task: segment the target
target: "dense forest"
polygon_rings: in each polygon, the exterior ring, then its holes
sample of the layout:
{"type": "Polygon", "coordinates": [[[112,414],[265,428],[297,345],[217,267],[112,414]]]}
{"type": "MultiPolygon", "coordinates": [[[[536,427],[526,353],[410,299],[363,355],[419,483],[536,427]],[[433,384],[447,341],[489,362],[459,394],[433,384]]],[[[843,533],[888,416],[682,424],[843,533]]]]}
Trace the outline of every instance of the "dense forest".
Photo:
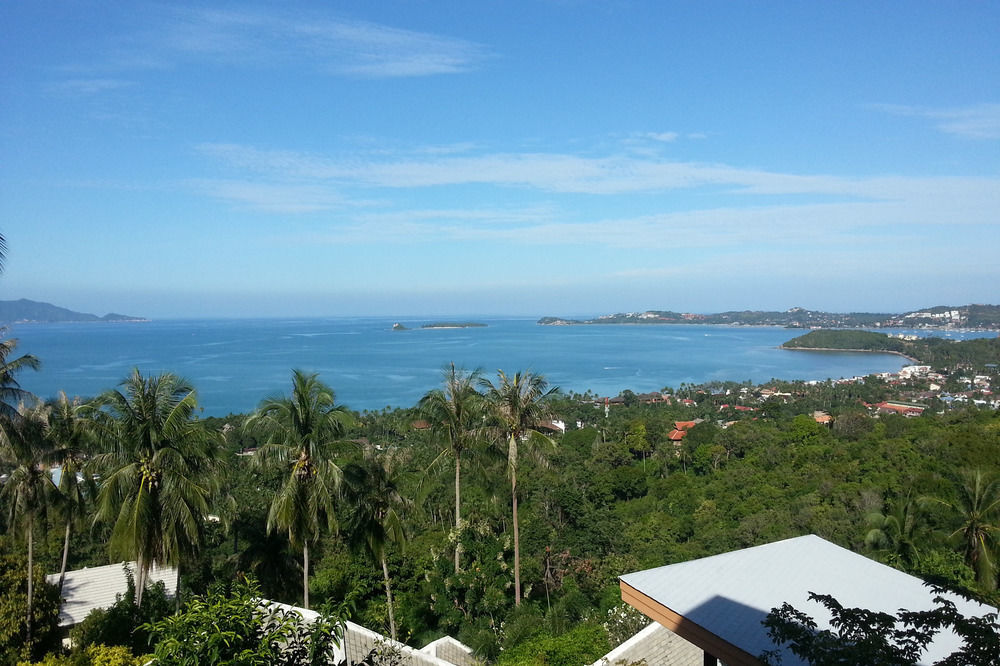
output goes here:
{"type": "MultiPolygon", "coordinates": [[[[482,658],[501,664],[562,663],[537,657],[570,651],[567,663],[595,659],[643,625],[643,618],[621,606],[617,575],[811,532],[917,575],[941,580],[996,603],[995,540],[1000,523],[1000,414],[970,405],[913,418],[873,414],[865,406],[898,394],[900,387],[872,378],[849,384],[771,383],[766,387],[729,383],[668,389],[654,402],[627,391],[613,407],[586,395],[562,395],[534,373],[490,376],[446,367],[441,386],[412,408],[356,413],[336,403],[333,391],[315,375],[295,370],[287,397],[264,401],[254,414],[197,419],[194,389],[178,377],[132,375],[94,401],[5,402],[0,574],[6,582],[0,601],[0,659],[10,664],[54,650],[58,591],[42,582],[43,573],[96,565],[138,559],[136,594],[77,629],[77,653],[99,643],[140,653],[158,650],[169,630],[148,623],[174,611],[154,590],[143,598],[143,562],[179,563],[184,600],[211,593],[214,584],[247,579],[268,599],[313,607],[336,605],[341,616],[416,645],[448,633],[474,647],[482,658]],[[678,443],[669,437],[677,421],[697,422],[678,443]],[[26,587],[27,559],[35,567],[31,592],[26,587]],[[46,469],[62,465],[58,488],[46,469]],[[832,416],[832,425],[816,420],[817,409],[832,416]]],[[[2,378],[10,396],[20,396],[15,374],[32,367],[32,357],[15,357],[15,340],[4,340],[2,378]]]]}
{"type": "Polygon", "coordinates": [[[959,366],[978,367],[986,369],[994,368],[1000,358],[1000,337],[980,338],[959,341],[936,337],[905,339],[874,332],[854,330],[815,330],[783,343],[782,347],[786,349],[820,349],[870,351],[874,352],[887,351],[905,355],[918,362],[946,370],[953,369],[959,366]]]}

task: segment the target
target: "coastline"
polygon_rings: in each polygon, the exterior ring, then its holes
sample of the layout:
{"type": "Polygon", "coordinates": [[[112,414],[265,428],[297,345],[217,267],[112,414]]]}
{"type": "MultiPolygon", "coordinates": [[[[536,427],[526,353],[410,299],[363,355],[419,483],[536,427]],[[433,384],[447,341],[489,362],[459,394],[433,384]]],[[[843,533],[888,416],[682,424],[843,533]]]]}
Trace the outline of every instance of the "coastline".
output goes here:
{"type": "Polygon", "coordinates": [[[847,352],[870,353],[892,354],[901,356],[917,364],[921,363],[919,359],[913,357],[901,352],[892,350],[879,350],[857,349],[831,348],[807,347],[787,347],[779,344],[778,349],[794,351],[811,351],[834,352],[847,352]]]}

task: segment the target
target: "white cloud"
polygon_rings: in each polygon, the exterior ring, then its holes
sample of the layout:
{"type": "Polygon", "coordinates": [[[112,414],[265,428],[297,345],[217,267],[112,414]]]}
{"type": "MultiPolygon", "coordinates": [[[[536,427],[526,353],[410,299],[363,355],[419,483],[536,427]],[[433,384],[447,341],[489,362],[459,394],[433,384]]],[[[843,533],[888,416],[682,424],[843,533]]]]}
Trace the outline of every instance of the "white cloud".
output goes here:
{"type": "Polygon", "coordinates": [[[230,202],[242,207],[265,212],[296,214],[330,210],[343,207],[346,203],[341,196],[330,188],[316,185],[264,183],[251,181],[213,180],[203,180],[190,183],[195,189],[215,198],[230,202]]]}
{"type": "Polygon", "coordinates": [[[676,132],[651,132],[645,134],[646,137],[655,141],[662,142],[675,142],[680,135],[676,132]]]}
{"type": "Polygon", "coordinates": [[[313,62],[318,69],[337,74],[377,78],[422,76],[463,72],[473,69],[487,56],[484,46],[466,40],[428,33],[401,29],[375,23],[345,19],[295,15],[281,11],[197,9],[179,12],[167,24],[159,43],[168,58],[173,54],[201,59],[208,58],[234,63],[248,62],[271,65],[294,61],[313,62]]]}
{"type": "Polygon", "coordinates": [[[127,80],[108,78],[75,78],[56,82],[50,84],[45,88],[52,93],[71,95],[83,95],[87,96],[131,86],[135,83],[127,80]]]}
{"type": "Polygon", "coordinates": [[[939,130],[946,133],[973,139],[1000,139],[1000,104],[986,103],[966,107],[933,109],[912,106],[885,104],[873,105],[877,109],[895,115],[927,118],[936,121],[936,125],[939,130]]]}
{"type": "Polygon", "coordinates": [[[757,195],[802,195],[831,196],[873,201],[918,200],[933,207],[933,202],[945,200],[954,222],[986,222],[981,218],[989,205],[994,211],[1000,209],[1000,182],[995,178],[844,177],[829,175],[806,175],[757,170],[727,165],[672,161],[645,155],[582,156],[560,153],[485,153],[477,155],[399,156],[392,154],[356,154],[334,158],[281,150],[265,150],[234,144],[202,144],[197,150],[229,167],[284,181],[386,189],[438,187],[471,184],[505,187],[514,186],[561,194],[619,195],[642,192],[656,193],[703,188],[720,188],[732,194],[757,195]],[[955,217],[955,209],[975,219],[955,217]]]}

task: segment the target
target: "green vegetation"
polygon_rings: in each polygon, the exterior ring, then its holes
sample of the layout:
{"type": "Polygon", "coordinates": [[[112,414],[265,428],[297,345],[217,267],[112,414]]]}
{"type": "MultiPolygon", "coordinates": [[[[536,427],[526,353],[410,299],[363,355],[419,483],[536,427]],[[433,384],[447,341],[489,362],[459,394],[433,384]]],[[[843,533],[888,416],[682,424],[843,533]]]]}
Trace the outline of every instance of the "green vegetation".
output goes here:
{"type": "MultiPolygon", "coordinates": [[[[162,663],[194,663],[196,649],[226,664],[275,663],[267,637],[281,635],[300,665],[338,638],[330,621],[305,630],[284,614],[263,617],[246,609],[258,597],[317,606],[346,602],[342,616],[416,646],[450,633],[496,664],[591,663],[643,624],[621,610],[618,575],[812,532],[910,573],[970,590],[996,604],[1000,413],[976,402],[969,369],[957,366],[937,380],[970,395],[966,403],[936,401],[917,418],[877,413],[878,402],[911,398],[928,380],[797,383],[684,385],[650,397],[631,393],[605,411],[603,398],[553,391],[539,373],[499,373],[491,379],[448,365],[438,388],[412,408],[353,413],[336,402],[334,392],[313,373],[293,370],[289,396],[264,400],[254,414],[199,419],[194,389],[174,375],[144,376],[134,371],[119,387],[86,404],[32,402],[16,385],[17,373],[34,363],[7,362],[0,377],[12,400],[0,416],[0,474],[9,474],[0,496],[0,666],[47,658],[51,664],[122,663],[149,651],[162,663]],[[57,589],[43,583],[42,572],[107,564],[110,558],[139,560],[137,587],[112,608],[95,614],[77,629],[78,650],[57,656],[57,589]],[[140,583],[152,562],[179,565],[183,582],[178,614],[158,592],[140,583]],[[679,442],[669,437],[677,421],[695,422],[679,442]],[[47,468],[64,464],[58,485],[47,468]],[[818,410],[832,417],[832,425],[816,422],[818,410]],[[190,634],[204,639],[194,646],[182,639],[190,634]]],[[[984,378],[996,385],[997,370],[983,365],[984,378]]],[[[15,348],[8,340],[2,360],[15,348]]]]}
{"type": "Polygon", "coordinates": [[[956,341],[933,337],[906,340],[892,337],[879,333],[850,330],[816,330],[788,341],[781,346],[786,349],[817,350],[843,350],[899,353],[936,368],[948,369],[960,366],[982,369],[988,365],[1000,363],[1000,337],[956,341]]]}
{"type": "Polygon", "coordinates": [[[939,666],[994,665],[1000,657],[1000,628],[995,612],[979,617],[964,617],[950,600],[937,595],[934,609],[916,611],[900,610],[897,615],[872,612],[865,609],[843,607],[837,600],[827,595],[810,594],[810,599],[819,602],[830,611],[835,631],[825,630],[817,631],[816,621],[787,603],[772,610],[764,622],[773,641],[779,645],[788,644],[793,653],[815,666],[831,666],[841,664],[870,664],[907,666],[922,663],[921,658],[925,649],[939,632],[949,630],[962,638],[964,644],[958,650],[934,663],[939,666]]]}

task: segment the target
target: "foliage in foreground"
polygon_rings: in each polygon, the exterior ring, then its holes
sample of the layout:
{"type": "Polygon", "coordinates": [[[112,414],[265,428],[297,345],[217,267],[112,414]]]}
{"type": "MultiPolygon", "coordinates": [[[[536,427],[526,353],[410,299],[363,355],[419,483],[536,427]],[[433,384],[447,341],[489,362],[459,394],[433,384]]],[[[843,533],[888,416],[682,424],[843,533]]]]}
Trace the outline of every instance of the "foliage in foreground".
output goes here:
{"type": "Polygon", "coordinates": [[[17,666],[144,666],[149,660],[149,656],[134,657],[127,647],[118,646],[110,647],[102,645],[92,645],[83,650],[66,655],[48,654],[43,661],[33,663],[21,662],[17,666]]]}
{"type": "MultiPolygon", "coordinates": [[[[828,630],[816,631],[818,625],[811,617],[786,603],[772,610],[763,623],[772,641],[779,645],[788,643],[790,651],[815,666],[850,664],[896,665],[905,666],[919,663],[920,657],[937,634],[943,630],[951,630],[963,640],[963,646],[945,658],[934,663],[938,666],[959,666],[970,664],[986,666],[1000,664],[1000,628],[996,613],[967,617],[960,613],[953,602],[942,596],[938,587],[934,609],[919,611],[901,610],[897,615],[857,608],[845,608],[832,596],[810,593],[809,598],[824,605],[833,616],[831,622],[836,632],[828,630]]],[[[774,663],[780,663],[780,656],[774,652],[762,656],[774,663]]]]}
{"type": "Polygon", "coordinates": [[[335,650],[342,637],[342,624],[323,614],[313,622],[306,623],[297,612],[262,603],[258,586],[252,581],[235,583],[229,591],[217,585],[207,595],[191,598],[181,613],[166,618],[148,627],[156,645],[153,663],[174,666],[197,666],[202,663],[217,666],[326,666],[334,662],[335,650]]]}

